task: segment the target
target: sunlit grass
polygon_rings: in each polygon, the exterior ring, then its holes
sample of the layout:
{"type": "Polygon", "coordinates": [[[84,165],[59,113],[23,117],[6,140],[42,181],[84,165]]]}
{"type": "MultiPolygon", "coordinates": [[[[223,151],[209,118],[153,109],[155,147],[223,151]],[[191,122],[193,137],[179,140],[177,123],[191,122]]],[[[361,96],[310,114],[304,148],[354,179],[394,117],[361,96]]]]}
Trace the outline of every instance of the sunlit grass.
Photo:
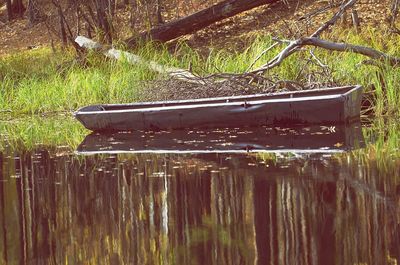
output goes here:
{"type": "MultiPolygon", "coordinates": [[[[140,92],[145,93],[143,81],[167,78],[151,71],[142,65],[132,65],[124,61],[116,62],[95,54],[89,54],[84,64],[74,58],[74,54],[68,51],[53,53],[48,49],[32,50],[0,58],[0,111],[11,110],[14,114],[25,113],[65,112],[74,110],[85,105],[100,103],[111,103],[134,102],[140,100],[140,92]]],[[[400,69],[387,66],[380,68],[370,65],[361,64],[365,57],[351,53],[340,53],[315,48],[314,53],[328,68],[322,69],[312,58],[308,50],[298,52],[285,60],[282,65],[266,73],[266,77],[276,80],[293,80],[300,83],[317,82],[343,84],[361,84],[375,93],[376,97],[375,107],[377,115],[399,115],[399,109],[397,103],[400,99],[398,90],[400,86],[400,69]]],[[[155,61],[161,64],[187,69],[190,65],[194,72],[203,75],[221,72],[243,73],[259,54],[273,43],[271,36],[260,36],[250,43],[246,50],[239,52],[231,52],[213,49],[206,57],[183,43],[177,46],[172,50],[149,42],[134,52],[146,59],[155,61]]],[[[342,41],[370,46],[377,49],[384,50],[393,55],[400,55],[400,49],[398,45],[400,36],[392,35],[388,36],[368,28],[362,35],[355,34],[351,31],[341,32],[336,39],[342,41]]],[[[260,66],[272,58],[284,47],[281,43],[260,58],[254,65],[253,69],[260,66]]]]}
{"type": "Polygon", "coordinates": [[[13,150],[30,150],[41,146],[52,147],[63,146],[73,151],[81,142],[88,131],[70,116],[55,116],[53,117],[25,117],[8,121],[0,121],[0,152],[6,149],[13,150]]]}
{"type": "Polygon", "coordinates": [[[363,130],[365,138],[369,141],[369,145],[363,150],[357,152],[357,154],[362,156],[366,156],[368,160],[376,160],[382,167],[386,167],[390,165],[395,165],[399,166],[400,156],[400,119],[379,119],[375,120],[373,124],[363,130]]]}

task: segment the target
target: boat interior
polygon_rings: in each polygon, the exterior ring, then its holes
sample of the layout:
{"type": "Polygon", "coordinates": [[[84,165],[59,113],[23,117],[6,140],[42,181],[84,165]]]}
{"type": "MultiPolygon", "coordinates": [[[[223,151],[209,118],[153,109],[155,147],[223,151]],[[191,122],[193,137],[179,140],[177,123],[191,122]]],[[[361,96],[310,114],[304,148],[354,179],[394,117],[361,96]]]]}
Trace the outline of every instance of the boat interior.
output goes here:
{"type": "Polygon", "coordinates": [[[94,105],[82,108],[77,112],[103,111],[149,108],[179,106],[190,104],[191,105],[213,104],[220,103],[236,102],[251,101],[271,99],[281,99],[305,97],[320,96],[337,95],[350,93],[352,91],[360,88],[360,86],[343,86],[345,87],[325,88],[310,90],[306,90],[283,92],[277,93],[261,94],[249,95],[226,97],[208,98],[185,100],[150,102],[146,102],[127,104],[116,104],[94,105]]]}

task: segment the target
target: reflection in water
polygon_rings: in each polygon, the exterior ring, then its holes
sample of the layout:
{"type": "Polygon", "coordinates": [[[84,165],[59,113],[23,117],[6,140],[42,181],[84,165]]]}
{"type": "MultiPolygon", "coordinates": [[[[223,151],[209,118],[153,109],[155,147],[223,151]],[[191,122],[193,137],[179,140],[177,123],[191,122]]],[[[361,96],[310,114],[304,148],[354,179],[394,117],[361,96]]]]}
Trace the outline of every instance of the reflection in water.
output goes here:
{"type": "Polygon", "coordinates": [[[377,169],[376,162],[364,163],[348,153],[336,158],[315,155],[305,158],[258,160],[255,156],[219,154],[187,155],[100,155],[80,157],[43,150],[10,155],[0,154],[0,264],[32,263],[37,264],[395,264],[400,261],[399,167],[387,166],[384,172],[377,169]]]}
{"type": "Polygon", "coordinates": [[[113,153],[209,153],[218,153],[227,152],[231,153],[262,152],[325,152],[337,152],[350,150],[359,148],[365,146],[360,123],[353,123],[344,125],[297,127],[288,128],[278,127],[234,128],[203,129],[167,131],[146,131],[103,133],[93,133],[87,136],[78,148],[78,152],[82,154],[113,153]]]}

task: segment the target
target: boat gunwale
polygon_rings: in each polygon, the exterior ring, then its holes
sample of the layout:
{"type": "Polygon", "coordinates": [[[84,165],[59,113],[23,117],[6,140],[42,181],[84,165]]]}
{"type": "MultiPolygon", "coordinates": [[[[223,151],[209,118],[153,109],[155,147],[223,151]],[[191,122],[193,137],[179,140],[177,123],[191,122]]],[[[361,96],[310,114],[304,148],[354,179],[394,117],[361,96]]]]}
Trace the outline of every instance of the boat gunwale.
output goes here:
{"type": "MultiPolygon", "coordinates": [[[[307,94],[322,93],[326,92],[327,95],[338,95],[343,96],[354,92],[362,87],[361,85],[350,85],[346,86],[329,88],[323,88],[308,90],[292,91],[261,94],[244,95],[225,97],[206,98],[194,99],[147,102],[141,102],[121,104],[97,104],[83,107],[74,112],[74,117],[78,114],[89,113],[93,112],[100,113],[108,112],[116,110],[129,110],[129,111],[141,109],[156,108],[160,108],[195,105],[225,103],[234,103],[246,101],[250,101],[271,100],[275,97],[275,99],[288,99],[292,100],[296,98],[305,98],[307,94]],[[100,110],[85,110],[96,108],[97,107],[102,109],[100,110]],[[121,108],[119,109],[108,109],[106,108],[121,108]]],[[[320,97],[325,95],[312,95],[308,97],[320,97]]]]}
{"type": "Polygon", "coordinates": [[[247,149],[217,150],[218,149],[212,150],[170,150],[166,149],[152,150],[116,150],[110,150],[88,151],[80,151],[78,150],[74,152],[79,155],[85,155],[108,154],[197,154],[220,153],[256,153],[288,153],[311,154],[330,154],[343,153],[347,151],[344,147],[343,149],[337,148],[339,149],[253,149],[245,150],[247,149]]]}
{"type": "Polygon", "coordinates": [[[150,102],[126,104],[115,104],[93,105],[81,108],[74,113],[74,116],[84,115],[113,113],[140,112],[178,110],[198,108],[230,106],[243,105],[243,103],[248,102],[249,106],[270,103],[303,101],[308,100],[321,100],[339,98],[346,96],[361,88],[361,85],[357,85],[353,86],[348,86],[332,88],[286,92],[267,94],[260,94],[243,96],[208,98],[190,100],[186,100],[159,102],[150,102]],[[294,94],[298,95],[311,93],[315,93],[318,92],[331,92],[324,95],[318,95],[291,97],[294,94]],[[100,110],[84,110],[90,107],[96,107],[103,108],[100,110]],[[121,109],[107,110],[106,107],[121,107],[121,109]],[[331,93],[337,91],[346,90],[345,93],[331,93]],[[282,98],[272,98],[275,96],[282,96],[282,98]]]}
{"type": "Polygon", "coordinates": [[[255,101],[241,101],[221,103],[212,103],[200,105],[201,104],[183,105],[168,106],[156,107],[140,108],[136,109],[135,108],[127,109],[108,110],[90,111],[85,111],[80,113],[76,113],[76,115],[79,114],[89,115],[98,114],[126,113],[141,113],[159,111],[166,111],[183,110],[201,108],[218,107],[239,106],[244,105],[244,102],[246,102],[248,108],[249,108],[255,105],[260,105],[268,103],[294,102],[305,101],[323,100],[343,98],[344,94],[335,94],[337,95],[332,95],[308,97],[295,98],[273,99],[268,99],[255,101]]]}

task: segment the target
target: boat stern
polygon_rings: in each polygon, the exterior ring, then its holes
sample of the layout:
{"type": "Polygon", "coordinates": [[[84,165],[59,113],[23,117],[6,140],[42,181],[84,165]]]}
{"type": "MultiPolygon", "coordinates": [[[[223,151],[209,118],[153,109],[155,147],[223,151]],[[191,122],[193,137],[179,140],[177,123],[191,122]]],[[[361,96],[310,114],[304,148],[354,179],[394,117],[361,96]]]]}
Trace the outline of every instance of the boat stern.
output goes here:
{"type": "Polygon", "coordinates": [[[355,121],[360,119],[361,103],[362,99],[363,87],[360,85],[358,85],[346,93],[344,94],[345,100],[345,104],[344,108],[345,114],[345,120],[346,122],[350,122],[355,121]]]}

